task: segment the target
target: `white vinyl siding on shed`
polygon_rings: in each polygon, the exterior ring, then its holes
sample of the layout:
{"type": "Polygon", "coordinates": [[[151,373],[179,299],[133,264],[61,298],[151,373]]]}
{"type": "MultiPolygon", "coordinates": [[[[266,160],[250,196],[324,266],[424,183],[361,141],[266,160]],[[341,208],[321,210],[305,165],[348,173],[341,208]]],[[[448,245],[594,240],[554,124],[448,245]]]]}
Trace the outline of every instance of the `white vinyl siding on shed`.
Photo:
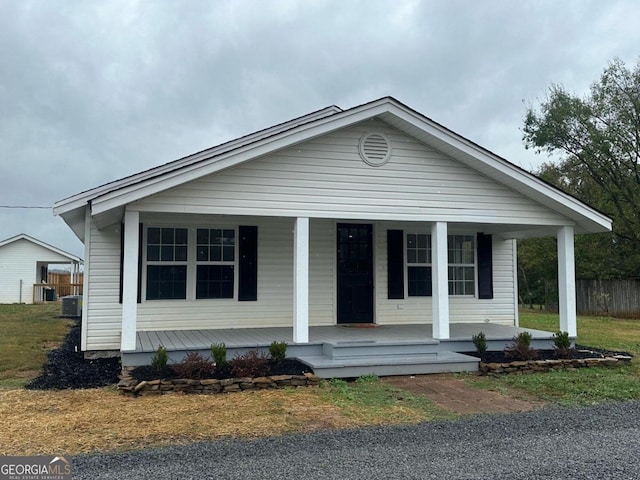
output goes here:
{"type": "Polygon", "coordinates": [[[41,282],[39,264],[70,264],[72,260],[23,238],[0,247],[0,303],[33,303],[33,284],[41,282]]]}
{"type": "Polygon", "coordinates": [[[350,219],[468,222],[510,224],[566,225],[565,217],[482,175],[476,171],[396,130],[381,121],[368,121],[344,130],[336,132],[165,191],[134,203],[132,207],[141,211],[154,211],[281,216],[299,216],[350,219]],[[367,131],[381,131],[391,140],[392,154],[388,163],[379,167],[370,166],[363,162],[358,152],[359,139],[367,131]]]}

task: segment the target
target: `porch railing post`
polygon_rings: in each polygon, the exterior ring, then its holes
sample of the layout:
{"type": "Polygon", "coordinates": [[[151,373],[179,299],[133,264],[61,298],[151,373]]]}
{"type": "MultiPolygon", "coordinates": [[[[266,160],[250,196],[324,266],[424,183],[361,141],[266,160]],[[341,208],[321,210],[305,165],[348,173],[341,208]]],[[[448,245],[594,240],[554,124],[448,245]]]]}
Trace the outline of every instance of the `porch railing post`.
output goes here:
{"type": "Polygon", "coordinates": [[[559,314],[560,318],[560,330],[564,332],[568,332],[571,337],[577,337],[576,302],[575,271],[574,246],[574,228],[571,226],[564,226],[559,229],[557,233],[558,265],[559,314]]]}
{"type": "Polygon", "coordinates": [[[123,279],[122,312],[121,350],[125,351],[130,350],[135,350],[136,346],[137,301],[138,279],[139,221],[139,212],[126,210],[124,216],[124,244],[123,279]]]}
{"type": "Polygon", "coordinates": [[[294,236],[294,264],[293,333],[293,343],[308,343],[309,339],[309,322],[308,318],[309,308],[308,303],[309,291],[309,218],[300,217],[295,219],[294,236]]]}
{"type": "Polygon", "coordinates": [[[450,338],[449,319],[448,276],[447,222],[434,222],[431,229],[432,247],[432,334],[434,339],[446,339],[450,338]]]}

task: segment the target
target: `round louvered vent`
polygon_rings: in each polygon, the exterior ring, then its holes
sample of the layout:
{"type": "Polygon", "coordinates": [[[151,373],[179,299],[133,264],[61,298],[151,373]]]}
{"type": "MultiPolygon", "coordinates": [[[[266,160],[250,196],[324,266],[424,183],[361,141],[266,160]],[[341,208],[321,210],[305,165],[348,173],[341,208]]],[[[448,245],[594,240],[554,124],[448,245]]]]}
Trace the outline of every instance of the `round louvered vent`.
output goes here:
{"type": "Polygon", "coordinates": [[[368,164],[372,166],[381,166],[387,163],[391,155],[391,148],[390,143],[386,136],[380,133],[366,133],[360,138],[359,152],[362,159],[368,164]]]}

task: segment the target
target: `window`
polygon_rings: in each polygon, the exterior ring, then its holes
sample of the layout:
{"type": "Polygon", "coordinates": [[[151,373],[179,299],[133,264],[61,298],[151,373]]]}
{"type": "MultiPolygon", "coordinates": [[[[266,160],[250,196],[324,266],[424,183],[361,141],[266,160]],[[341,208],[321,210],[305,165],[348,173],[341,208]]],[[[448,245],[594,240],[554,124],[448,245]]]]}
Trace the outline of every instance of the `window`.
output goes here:
{"type": "Polygon", "coordinates": [[[235,229],[205,229],[199,228],[197,232],[196,260],[197,264],[196,271],[196,299],[215,298],[234,298],[235,238],[235,229]]]}
{"type": "MultiPolygon", "coordinates": [[[[461,296],[466,295],[475,295],[475,240],[473,235],[448,235],[448,291],[449,295],[461,296]]],[[[432,296],[432,257],[431,234],[409,233],[407,237],[406,253],[407,257],[407,276],[408,296],[432,296]]]]}
{"type": "Polygon", "coordinates": [[[186,299],[187,268],[188,232],[186,228],[147,228],[147,249],[146,253],[147,267],[147,291],[146,296],[147,300],[166,299],[186,299]]]}
{"type": "Polygon", "coordinates": [[[450,235],[448,238],[448,275],[449,281],[448,283],[449,295],[475,295],[475,243],[473,235],[450,235]]]}
{"type": "Polygon", "coordinates": [[[408,296],[432,296],[431,273],[431,236],[426,234],[410,233],[407,236],[407,260],[408,296]]]}

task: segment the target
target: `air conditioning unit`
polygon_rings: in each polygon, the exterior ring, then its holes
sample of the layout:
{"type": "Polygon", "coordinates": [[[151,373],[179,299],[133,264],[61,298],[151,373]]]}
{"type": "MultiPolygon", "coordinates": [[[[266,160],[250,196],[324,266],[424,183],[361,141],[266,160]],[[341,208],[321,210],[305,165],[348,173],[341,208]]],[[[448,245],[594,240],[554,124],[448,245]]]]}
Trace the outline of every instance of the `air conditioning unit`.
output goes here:
{"type": "Polygon", "coordinates": [[[66,317],[82,317],[82,295],[72,295],[70,296],[66,296],[61,299],[61,316],[66,317]]]}

